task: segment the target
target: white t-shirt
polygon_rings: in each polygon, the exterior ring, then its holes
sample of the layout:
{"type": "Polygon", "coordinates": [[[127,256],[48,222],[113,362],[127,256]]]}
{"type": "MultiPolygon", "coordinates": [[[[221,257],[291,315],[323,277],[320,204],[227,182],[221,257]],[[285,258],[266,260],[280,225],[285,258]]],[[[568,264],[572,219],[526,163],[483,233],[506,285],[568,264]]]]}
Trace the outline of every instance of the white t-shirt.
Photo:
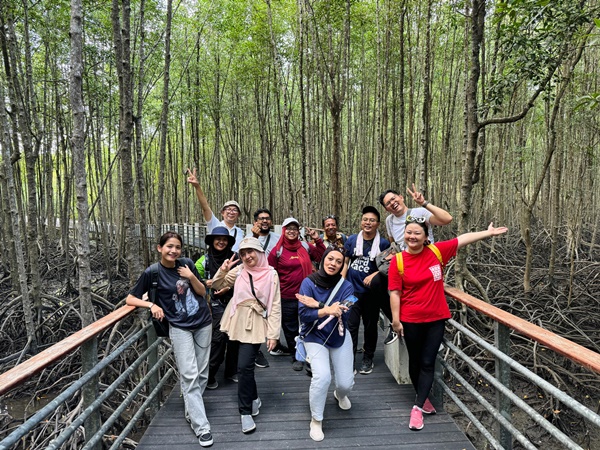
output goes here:
{"type": "Polygon", "coordinates": [[[207,233],[210,234],[215,227],[220,226],[224,226],[229,230],[229,234],[235,238],[235,242],[232,248],[233,251],[236,252],[238,251],[240,243],[244,237],[244,232],[237,226],[235,224],[233,228],[229,228],[224,221],[219,221],[213,213],[210,221],[206,221],[207,229],[207,233]]]}
{"type": "MultiPolygon", "coordinates": [[[[280,235],[270,231],[268,235],[259,235],[257,239],[258,239],[261,245],[265,250],[265,255],[268,257],[271,251],[276,244],[280,240],[280,235]],[[268,239],[268,243],[265,249],[265,244],[268,239]]],[[[252,231],[245,236],[248,237],[253,237],[252,231]]]]}
{"type": "Polygon", "coordinates": [[[425,208],[421,207],[417,208],[407,209],[403,215],[399,217],[391,214],[386,218],[386,225],[388,236],[392,237],[393,239],[400,248],[400,250],[404,250],[406,246],[404,239],[405,225],[407,215],[410,211],[410,215],[414,217],[426,217],[426,222],[429,228],[428,240],[432,243],[434,242],[432,227],[429,221],[430,218],[433,214],[425,208]]]}

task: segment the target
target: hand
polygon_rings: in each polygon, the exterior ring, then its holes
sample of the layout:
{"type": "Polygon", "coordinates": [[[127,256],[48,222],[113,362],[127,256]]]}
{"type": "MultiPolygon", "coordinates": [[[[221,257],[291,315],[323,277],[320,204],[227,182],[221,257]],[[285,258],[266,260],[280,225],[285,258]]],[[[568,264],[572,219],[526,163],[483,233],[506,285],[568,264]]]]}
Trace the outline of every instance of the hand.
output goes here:
{"type": "Polygon", "coordinates": [[[187,182],[193,185],[194,187],[199,186],[199,183],[197,177],[197,170],[195,167],[192,172],[188,167],[187,170],[188,175],[187,179],[187,182]]]}
{"type": "Polygon", "coordinates": [[[392,323],[392,327],[395,332],[400,336],[403,337],[404,335],[403,331],[403,327],[400,321],[398,320],[394,320],[392,323]]]}
{"type": "Polygon", "coordinates": [[[336,317],[341,317],[344,312],[348,311],[348,307],[340,304],[339,302],[334,303],[334,304],[324,308],[325,312],[330,315],[336,317]]]}
{"type": "Polygon", "coordinates": [[[422,205],[425,201],[425,199],[422,193],[417,191],[417,189],[414,183],[412,183],[412,191],[407,186],[407,192],[413,199],[417,204],[422,205]]]}
{"type": "Polygon", "coordinates": [[[219,290],[214,292],[215,295],[218,296],[219,296],[225,293],[231,289],[230,287],[225,287],[219,290]]]}
{"type": "Polygon", "coordinates": [[[150,309],[152,317],[162,321],[164,317],[164,312],[162,308],[156,304],[152,304],[151,308],[150,309]]]}
{"type": "Polygon", "coordinates": [[[238,262],[239,262],[239,259],[233,259],[238,255],[234,254],[233,254],[230,259],[224,261],[220,269],[221,270],[227,272],[238,262]]]}
{"type": "Polygon", "coordinates": [[[205,283],[208,288],[212,288],[213,281],[212,279],[208,279],[204,281],[206,282],[205,283]]]}
{"type": "Polygon", "coordinates": [[[310,308],[318,308],[320,303],[313,298],[308,296],[297,294],[296,293],[296,297],[301,303],[310,308]]]}
{"type": "Polygon", "coordinates": [[[181,277],[187,278],[189,279],[195,275],[193,273],[187,265],[182,265],[177,269],[178,273],[181,277]]]}
{"type": "Polygon", "coordinates": [[[268,339],[267,342],[266,347],[267,345],[267,349],[270,353],[270,351],[274,350],[277,345],[278,340],[274,339],[268,339]]]}
{"type": "Polygon", "coordinates": [[[307,227],[306,226],[306,230],[308,234],[313,240],[313,241],[319,238],[319,234],[317,230],[307,227]]]}
{"type": "Polygon", "coordinates": [[[252,233],[254,237],[258,238],[260,234],[261,229],[257,222],[255,223],[251,230],[252,233]]]}
{"type": "Polygon", "coordinates": [[[508,229],[507,227],[493,227],[493,223],[492,221],[488,227],[488,230],[491,234],[491,236],[497,236],[505,233],[509,230],[508,229]]]}
{"type": "Polygon", "coordinates": [[[368,287],[371,285],[372,280],[378,273],[379,272],[375,272],[369,275],[363,280],[363,284],[368,287]]]}

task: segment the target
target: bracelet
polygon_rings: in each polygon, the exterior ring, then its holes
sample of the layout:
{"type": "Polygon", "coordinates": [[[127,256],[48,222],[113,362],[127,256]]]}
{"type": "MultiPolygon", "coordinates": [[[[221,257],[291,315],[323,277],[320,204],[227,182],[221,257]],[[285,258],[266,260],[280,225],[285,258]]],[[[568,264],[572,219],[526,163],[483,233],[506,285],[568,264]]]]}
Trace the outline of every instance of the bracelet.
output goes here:
{"type": "Polygon", "coordinates": [[[151,303],[150,302],[150,306],[148,307],[151,312],[152,310],[152,306],[155,304],[151,303]]]}
{"type": "Polygon", "coordinates": [[[430,203],[430,202],[426,200],[422,203],[421,207],[426,208],[430,203]]]}

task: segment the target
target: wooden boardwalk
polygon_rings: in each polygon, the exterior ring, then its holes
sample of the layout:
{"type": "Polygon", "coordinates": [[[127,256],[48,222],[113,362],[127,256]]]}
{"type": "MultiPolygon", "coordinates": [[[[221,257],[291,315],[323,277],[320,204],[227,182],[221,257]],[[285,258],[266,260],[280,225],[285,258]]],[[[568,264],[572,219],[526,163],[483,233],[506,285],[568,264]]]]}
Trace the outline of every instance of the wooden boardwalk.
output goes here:
{"type": "MultiPolygon", "coordinates": [[[[363,447],[387,449],[452,450],[475,449],[449,416],[437,406],[438,414],[425,417],[425,428],[420,431],[411,431],[408,427],[409,416],[414,398],[414,391],[411,385],[398,385],[385,364],[380,342],[375,358],[375,370],[369,375],[356,374],[354,390],[350,396],[352,407],[348,412],[341,410],[333,396],[333,381],[327,400],[323,425],[325,439],[321,442],[313,442],[309,436],[310,414],[308,396],[310,377],[304,372],[292,371],[290,357],[272,357],[266,353],[270,368],[256,368],[257,385],[262,404],[259,415],[255,419],[257,427],[254,433],[246,435],[242,434],[237,402],[237,384],[223,380],[221,369],[217,377],[220,386],[215,390],[206,390],[204,400],[214,439],[213,449],[286,449],[363,447]]],[[[165,404],[153,420],[137,447],[138,450],[188,450],[201,448],[189,425],[184,419],[183,400],[179,394],[179,389],[175,388],[165,404]]]]}

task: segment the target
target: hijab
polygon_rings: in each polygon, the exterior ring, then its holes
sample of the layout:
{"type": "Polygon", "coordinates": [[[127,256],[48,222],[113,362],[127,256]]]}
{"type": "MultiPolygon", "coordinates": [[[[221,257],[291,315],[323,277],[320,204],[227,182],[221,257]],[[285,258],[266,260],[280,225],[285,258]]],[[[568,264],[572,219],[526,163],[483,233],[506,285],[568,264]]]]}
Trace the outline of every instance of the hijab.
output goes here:
{"type": "Polygon", "coordinates": [[[309,276],[313,271],[313,269],[309,254],[306,249],[302,245],[302,243],[299,238],[292,240],[286,237],[286,231],[287,227],[282,227],[282,233],[277,243],[271,251],[277,253],[282,247],[291,252],[296,252],[303,272],[303,277],[309,276]]]}
{"type": "Polygon", "coordinates": [[[334,251],[340,253],[343,258],[344,254],[343,251],[335,247],[328,247],[323,255],[320,266],[318,271],[307,277],[312,281],[318,286],[323,288],[330,289],[334,287],[338,283],[342,276],[341,273],[344,267],[343,262],[337,273],[331,275],[327,274],[323,267],[328,254],[334,251]]]}
{"type": "Polygon", "coordinates": [[[214,246],[214,238],[207,250],[207,263],[206,268],[210,279],[214,276],[222,265],[224,261],[231,258],[234,253],[232,250],[233,244],[228,243],[225,249],[221,251],[217,250],[214,246]]]}

